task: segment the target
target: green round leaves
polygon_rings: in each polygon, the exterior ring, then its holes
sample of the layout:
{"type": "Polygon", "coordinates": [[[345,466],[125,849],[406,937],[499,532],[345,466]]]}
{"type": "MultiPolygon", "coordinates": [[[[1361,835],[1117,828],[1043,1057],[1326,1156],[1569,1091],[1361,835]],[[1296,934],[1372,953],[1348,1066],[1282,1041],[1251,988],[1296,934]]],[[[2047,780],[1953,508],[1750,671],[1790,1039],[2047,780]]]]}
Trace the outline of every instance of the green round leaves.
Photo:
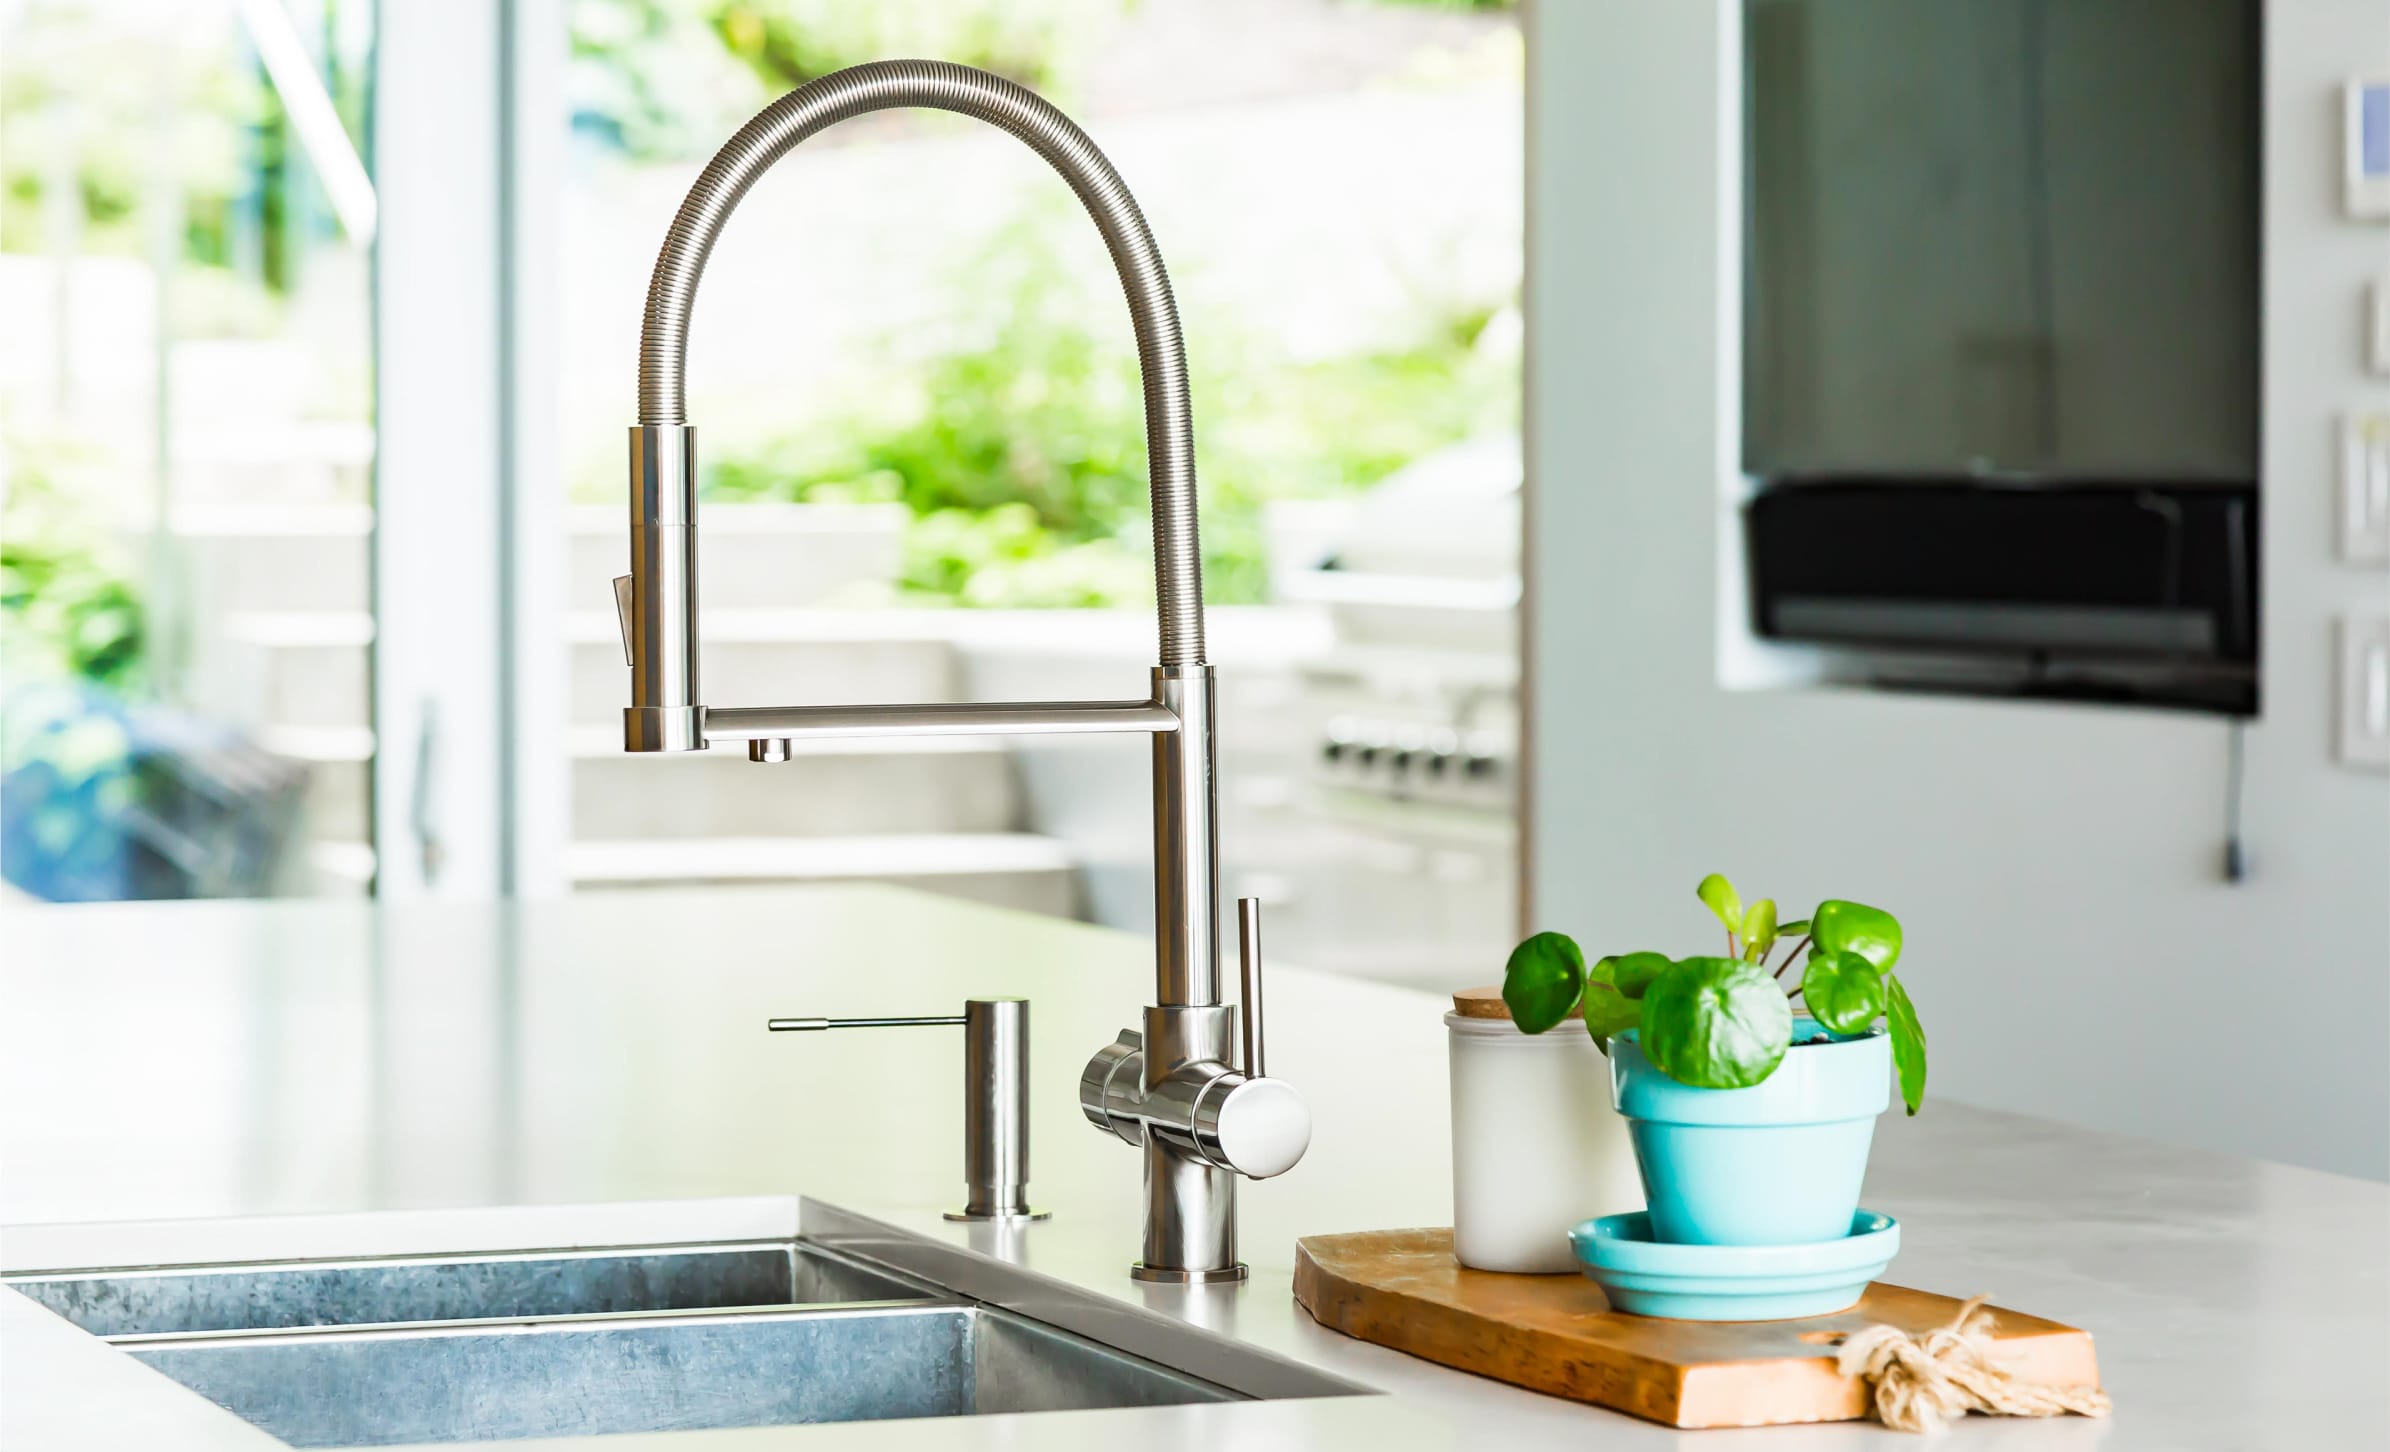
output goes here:
{"type": "Polygon", "coordinates": [[[1589,968],[1583,999],[1586,1026],[1597,1047],[1607,1056],[1609,1040],[1620,1033],[1640,1027],[1643,998],[1650,984],[1673,965],[1663,953],[1645,951],[1602,957],[1589,968]]]}
{"type": "Polygon", "coordinates": [[[1681,960],[1652,982],[1644,995],[1639,1042],[1646,1056],[1669,1077],[1693,1087],[1728,1089],[1750,1087],[1767,1079],[1788,1049],[1792,1017],[1784,991],[1763,968],[1725,958],[1696,957],[1681,960]]]}
{"type": "Polygon", "coordinates": [[[1873,963],[1853,952],[1813,947],[1802,976],[1802,996],[1811,1015],[1833,1034],[1848,1037],[1862,1035],[1886,1010],[1887,1002],[1883,976],[1873,963]]]}
{"type": "Polygon", "coordinates": [[[1621,1033],[1640,1027],[1643,1005],[1639,1000],[1628,998],[1608,983],[1592,982],[1587,985],[1583,998],[1586,1026],[1598,1049],[1607,1057],[1610,1039],[1621,1033]]]}
{"type": "Polygon", "coordinates": [[[1572,938],[1557,932],[1541,932],[1523,941],[1509,956],[1501,995],[1522,1032],[1539,1035],[1563,1021],[1578,1004],[1587,980],[1583,953],[1572,938]]]}
{"type": "Polygon", "coordinates": [[[1542,932],[1520,944],[1508,961],[1502,994],[1516,1024],[1527,1033],[1545,1033],[1581,1007],[1587,1032],[1605,1053],[1616,1036],[1632,1032],[1653,1066],[1681,1084],[1704,1089],[1747,1089],[1768,1079],[1789,1051],[1794,1011],[1779,976],[1808,948],[1798,992],[1807,1014],[1836,1038],[1858,1038],[1884,1019],[1903,1100],[1914,1115],[1924,1093],[1926,1044],[1914,1007],[1892,970],[1903,949],[1902,926],[1889,912],[1846,900],[1826,900],[1806,919],[1781,920],[1774,899],[1746,901],[1726,877],[1711,873],[1697,886],[1697,896],[1727,930],[1729,956],[1671,959],[1658,952],[1607,955],[1589,966],[1577,944],[1563,933],[1542,932]],[[1766,961],[1778,943],[1801,936],[1771,974],[1766,961]]]}
{"type": "Polygon", "coordinates": [[[1712,873],[1703,878],[1696,890],[1698,898],[1715,914],[1730,933],[1741,930],[1746,913],[1738,893],[1729,880],[1718,874],[1712,873]]]}
{"type": "Polygon", "coordinates": [[[1896,964],[1902,948],[1902,931],[1899,923],[1889,912],[1844,900],[1830,900],[1820,903],[1810,918],[1809,929],[1815,946],[1835,952],[1854,953],[1870,962],[1880,974],[1889,972],[1896,964]]]}
{"type": "Polygon", "coordinates": [[[1595,963],[1589,971],[1589,981],[1609,985],[1627,999],[1640,999],[1654,980],[1671,966],[1671,960],[1664,954],[1652,951],[1606,956],[1595,963]]]}
{"type": "Polygon", "coordinates": [[[1740,930],[1744,960],[1755,964],[1763,961],[1779,936],[1776,903],[1771,899],[1762,899],[1747,907],[1740,930]]]}
{"type": "Polygon", "coordinates": [[[1926,1039],[1914,1007],[1897,976],[1887,976],[1888,1022],[1898,1080],[1907,1114],[1914,1117],[1921,1104],[1926,1082],[1926,1039]]]}

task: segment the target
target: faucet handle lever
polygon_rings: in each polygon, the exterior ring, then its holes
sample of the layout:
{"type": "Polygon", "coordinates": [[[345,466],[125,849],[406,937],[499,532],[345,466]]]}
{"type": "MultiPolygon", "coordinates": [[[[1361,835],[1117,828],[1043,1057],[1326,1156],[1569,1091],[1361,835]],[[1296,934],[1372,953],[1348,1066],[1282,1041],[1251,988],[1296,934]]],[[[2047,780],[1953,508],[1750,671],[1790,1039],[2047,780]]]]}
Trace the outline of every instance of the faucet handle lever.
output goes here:
{"type": "Polygon", "coordinates": [[[1260,899],[1256,897],[1238,898],[1241,1022],[1244,1073],[1251,1079],[1265,1078],[1262,968],[1260,933],[1260,899]]]}
{"type": "Polygon", "coordinates": [[[612,585],[617,607],[618,620],[625,656],[626,666],[635,666],[636,662],[633,652],[633,633],[635,576],[627,574],[613,578],[612,585]]]}

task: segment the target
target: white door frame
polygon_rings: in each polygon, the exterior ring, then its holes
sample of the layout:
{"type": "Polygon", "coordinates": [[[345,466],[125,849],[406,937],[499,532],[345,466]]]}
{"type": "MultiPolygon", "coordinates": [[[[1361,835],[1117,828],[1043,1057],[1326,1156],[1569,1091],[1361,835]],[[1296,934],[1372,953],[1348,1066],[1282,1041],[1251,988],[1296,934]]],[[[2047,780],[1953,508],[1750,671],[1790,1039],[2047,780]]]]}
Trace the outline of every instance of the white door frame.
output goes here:
{"type": "Polygon", "coordinates": [[[502,365],[505,387],[503,550],[506,630],[501,672],[506,820],[502,825],[503,890],[508,896],[549,897],[569,890],[565,856],[570,837],[569,646],[565,639],[565,535],[558,385],[562,331],[561,216],[570,121],[565,81],[569,58],[567,0],[506,0],[502,52],[506,171],[502,194],[502,365]]]}
{"type": "Polygon", "coordinates": [[[392,899],[540,895],[560,889],[567,804],[563,732],[565,677],[560,605],[561,513],[554,463],[555,210],[565,117],[561,79],[566,50],[562,0],[385,0],[378,6],[373,159],[380,208],[375,273],[376,423],[373,712],[376,893],[392,899]]]}

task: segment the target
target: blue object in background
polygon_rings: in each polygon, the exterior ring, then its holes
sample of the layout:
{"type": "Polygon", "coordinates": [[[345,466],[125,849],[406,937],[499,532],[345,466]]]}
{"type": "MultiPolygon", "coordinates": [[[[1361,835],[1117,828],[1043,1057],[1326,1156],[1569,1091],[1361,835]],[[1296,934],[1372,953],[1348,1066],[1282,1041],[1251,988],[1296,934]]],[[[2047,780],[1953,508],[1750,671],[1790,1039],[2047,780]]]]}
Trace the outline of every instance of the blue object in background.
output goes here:
{"type": "Polygon", "coordinates": [[[2390,178],[2390,84],[2368,84],[2362,86],[2359,101],[2359,170],[2365,178],[2390,178]]]}
{"type": "Polygon", "coordinates": [[[125,704],[100,688],[79,682],[58,680],[12,690],[0,715],[0,760],[7,767],[0,779],[0,876],[34,897],[53,902],[118,900],[131,896],[131,840],[121,825],[135,799],[130,722],[125,704]]]}
{"type": "Polygon", "coordinates": [[[0,876],[24,893],[52,902],[267,895],[275,890],[292,858],[305,780],[303,767],[255,746],[233,729],[171,707],[128,702],[89,682],[56,679],[15,687],[0,707],[0,876]]]}
{"type": "Polygon", "coordinates": [[[1758,1321],[1828,1315],[1854,1306],[1899,1251],[1899,1229],[1891,1217],[1859,1209],[1845,1225],[1845,1233],[1821,1242],[1801,1245],[1747,1246],[1678,1245],[1655,1241],[1648,1213],[1613,1215],[1585,1221],[1570,1231],[1570,1242],[1586,1274],[1602,1286],[1612,1308],[1632,1314],[1698,1321],[1758,1321]]]}
{"type": "Polygon", "coordinates": [[[1770,1078],[1751,1088],[1727,1091],[1680,1085],[1652,1066],[1630,1034],[1612,1041],[1610,1064],[1615,1105],[1627,1119],[1655,1235],[1673,1244],[1736,1246],[1793,1245],[1826,1241],[1847,1234],[1857,1207],[1876,1119],[1890,1103],[1890,1040],[1880,1030],[1862,1038],[1822,1043],[1803,1042],[1826,1032],[1811,1019],[1795,1017],[1791,1046],[1770,1078]]]}

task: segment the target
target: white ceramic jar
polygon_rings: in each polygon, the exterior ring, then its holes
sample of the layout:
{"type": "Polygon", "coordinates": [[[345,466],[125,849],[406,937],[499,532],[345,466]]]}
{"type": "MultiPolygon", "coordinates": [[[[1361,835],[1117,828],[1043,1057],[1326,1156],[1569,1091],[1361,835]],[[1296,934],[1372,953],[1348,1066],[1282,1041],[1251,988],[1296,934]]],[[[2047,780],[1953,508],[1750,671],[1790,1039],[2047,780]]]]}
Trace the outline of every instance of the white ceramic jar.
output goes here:
{"type": "Polygon", "coordinates": [[[1575,1272],[1567,1230],[1588,1217],[1639,1210],[1646,1204],[1625,1122],[1613,1108],[1607,1061],[1576,1017],[1541,1035],[1526,1035],[1512,1022],[1496,988],[1454,994],[1455,1011],[1445,1016],[1449,1039],[1454,1188],[1454,1249],[1459,1262],[1474,1269],[1526,1273],[1575,1272]]]}

